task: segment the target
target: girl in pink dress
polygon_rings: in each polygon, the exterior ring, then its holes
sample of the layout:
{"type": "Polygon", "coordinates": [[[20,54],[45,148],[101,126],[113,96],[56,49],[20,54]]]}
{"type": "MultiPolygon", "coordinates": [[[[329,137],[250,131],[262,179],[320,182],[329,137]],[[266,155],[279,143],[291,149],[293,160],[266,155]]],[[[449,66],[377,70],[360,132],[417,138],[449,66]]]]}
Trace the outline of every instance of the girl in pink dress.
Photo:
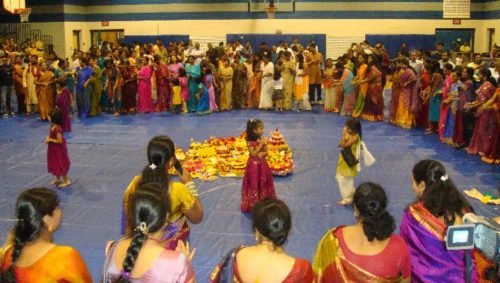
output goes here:
{"type": "Polygon", "coordinates": [[[209,94],[210,110],[213,111],[218,111],[219,109],[215,99],[215,92],[214,87],[215,83],[214,78],[212,74],[212,70],[209,68],[207,68],[205,72],[206,75],[205,84],[208,90],[209,94]]]}
{"type": "Polygon", "coordinates": [[[141,58],[141,64],[142,66],[138,73],[138,93],[137,110],[139,113],[143,113],[154,112],[154,106],[152,98],[152,83],[151,79],[153,74],[153,70],[151,66],[148,65],[148,58],[141,58]]]}
{"type": "Polygon", "coordinates": [[[267,152],[266,143],[266,139],[262,137],[264,130],[264,126],[263,122],[257,119],[252,119],[247,122],[246,138],[249,151],[249,156],[242,185],[242,196],[240,208],[242,212],[250,212],[256,202],[265,198],[276,198],[272,173],[266,160],[267,152]]]}
{"type": "Polygon", "coordinates": [[[67,176],[70,166],[70,162],[66,142],[63,136],[63,131],[62,127],[63,119],[63,113],[61,109],[56,108],[49,113],[51,123],[50,134],[47,136],[45,141],[48,145],[47,158],[48,172],[57,177],[51,184],[63,188],[68,186],[71,184],[71,180],[67,176]]]}
{"type": "Polygon", "coordinates": [[[179,80],[179,84],[181,88],[182,106],[182,113],[187,113],[187,101],[189,101],[189,90],[186,70],[184,68],[180,68],[179,70],[179,74],[178,78],[179,80]]]}

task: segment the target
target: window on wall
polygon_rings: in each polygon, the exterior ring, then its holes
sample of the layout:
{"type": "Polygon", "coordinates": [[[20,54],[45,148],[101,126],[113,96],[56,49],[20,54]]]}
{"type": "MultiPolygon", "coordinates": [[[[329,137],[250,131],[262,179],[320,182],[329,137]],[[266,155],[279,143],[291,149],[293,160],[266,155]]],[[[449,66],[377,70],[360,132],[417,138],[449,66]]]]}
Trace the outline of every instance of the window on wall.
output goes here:
{"type": "Polygon", "coordinates": [[[124,30],[91,30],[92,47],[93,46],[100,48],[102,47],[103,42],[108,42],[113,43],[115,46],[119,44],[124,38],[124,30]]]}

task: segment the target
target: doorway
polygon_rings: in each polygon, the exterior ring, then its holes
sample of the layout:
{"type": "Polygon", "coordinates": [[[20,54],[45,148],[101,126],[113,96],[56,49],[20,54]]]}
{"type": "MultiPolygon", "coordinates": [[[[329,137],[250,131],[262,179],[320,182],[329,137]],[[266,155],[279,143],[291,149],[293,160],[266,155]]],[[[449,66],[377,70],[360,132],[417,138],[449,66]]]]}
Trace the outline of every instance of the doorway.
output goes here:
{"type": "Polygon", "coordinates": [[[491,52],[494,44],[495,44],[494,40],[495,36],[495,28],[488,28],[488,52],[492,53],[491,52]]]}
{"type": "Polygon", "coordinates": [[[124,30],[91,30],[90,33],[91,31],[92,46],[97,46],[95,47],[101,48],[104,41],[105,42],[113,43],[113,45],[116,46],[124,39],[124,30]]]}
{"type": "Polygon", "coordinates": [[[73,50],[80,50],[80,37],[81,31],[79,30],[73,30],[73,50]]]}
{"type": "Polygon", "coordinates": [[[475,29],[436,29],[435,33],[435,37],[436,43],[440,42],[444,44],[446,50],[455,51],[459,51],[460,46],[465,42],[468,42],[470,47],[474,50],[475,29]]]}

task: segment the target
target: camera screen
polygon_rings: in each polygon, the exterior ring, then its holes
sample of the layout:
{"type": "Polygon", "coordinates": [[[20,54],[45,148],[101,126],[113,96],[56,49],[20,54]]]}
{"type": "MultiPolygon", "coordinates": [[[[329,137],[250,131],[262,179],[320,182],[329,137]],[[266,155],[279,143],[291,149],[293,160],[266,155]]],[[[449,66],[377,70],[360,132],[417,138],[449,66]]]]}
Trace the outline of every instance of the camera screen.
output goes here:
{"type": "Polygon", "coordinates": [[[458,230],[453,233],[453,240],[452,238],[453,243],[464,243],[468,241],[468,237],[469,233],[468,231],[462,231],[458,230]]]}

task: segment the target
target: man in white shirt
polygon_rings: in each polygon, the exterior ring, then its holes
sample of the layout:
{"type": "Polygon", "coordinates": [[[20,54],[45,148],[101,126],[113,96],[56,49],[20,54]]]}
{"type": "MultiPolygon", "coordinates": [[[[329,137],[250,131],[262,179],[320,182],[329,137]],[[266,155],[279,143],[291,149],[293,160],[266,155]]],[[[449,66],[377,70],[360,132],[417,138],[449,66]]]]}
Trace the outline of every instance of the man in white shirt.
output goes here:
{"type": "Polygon", "coordinates": [[[473,61],[466,66],[474,69],[474,78],[476,81],[479,80],[479,72],[483,67],[484,69],[485,64],[481,59],[481,55],[478,53],[476,53],[475,52],[473,61]]]}
{"type": "Polygon", "coordinates": [[[449,61],[449,56],[448,52],[442,52],[441,55],[441,60],[439,60],[440,68],[443,69],[443,66],[447,63],[451,64],[454,70],[455,66],[455,65],[450,59],[449,61]]]}
{"type": "Polygon", "coordinates": [[[417,86],[420,85],[421,71],[422,71],[424,66],[422,61],[417,59],[417,53],[416,51],[412,51],[410,54],[410,65],[414,70],[416,72],[417,80],[417,86]]]}
{"type": "Polygon", "coordinates": [[[189,55],[193,56],[195,57],[195,61],[194,64],[196,65],[200,65],[202,61],[202,60],[205,56],[205,52],[200,48],[200,43],[198,42],[196,42],[193,49],[191,51],[189,55]]]}

